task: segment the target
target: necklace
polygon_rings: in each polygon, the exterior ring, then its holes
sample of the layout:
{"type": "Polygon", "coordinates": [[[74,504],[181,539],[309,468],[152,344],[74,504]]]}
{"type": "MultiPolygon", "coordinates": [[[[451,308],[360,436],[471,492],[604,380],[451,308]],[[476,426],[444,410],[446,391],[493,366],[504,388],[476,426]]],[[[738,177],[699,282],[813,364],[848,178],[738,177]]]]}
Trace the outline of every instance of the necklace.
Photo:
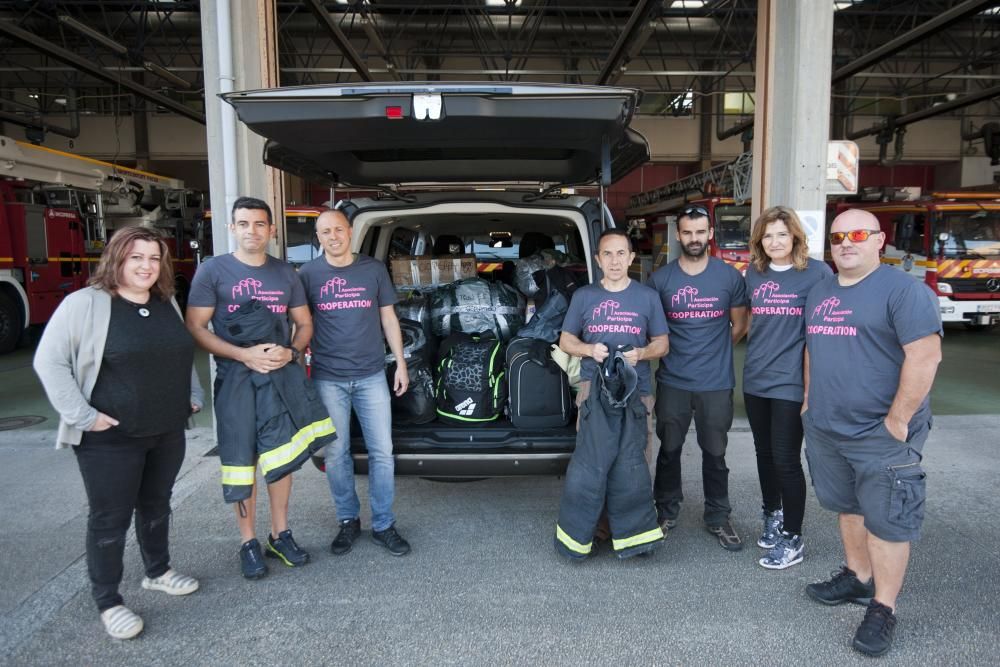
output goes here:
{"type": "Polygon", "coordinates": [[[118,296],[123,302],[131,306],[135,309],[139,316],[143,318],[147,318],[150,316],[150,312],[146,305],[142,304],[136,303],[126,298],[119,293],[118,296]]]}

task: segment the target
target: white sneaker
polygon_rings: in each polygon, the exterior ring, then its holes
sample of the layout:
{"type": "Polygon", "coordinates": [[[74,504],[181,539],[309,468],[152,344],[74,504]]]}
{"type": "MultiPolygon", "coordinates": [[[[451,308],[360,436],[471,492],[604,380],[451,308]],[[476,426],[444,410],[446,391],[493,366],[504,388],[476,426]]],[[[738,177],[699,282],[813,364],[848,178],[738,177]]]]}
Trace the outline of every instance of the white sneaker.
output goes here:
{"type": "Polygon", "coordinates": [[[762,533],[757,542],[758,547],[769,549],[773,549],[777,543],[783,529],[783,510],[780,508],[770,513],[766,512],[762,513],[763,523],[763,528],[762,533]]]}
{"type": "Polygon", "coordinates": [[[801,535],[792,535],[786,532],[781,532],[775,545],[765,556],[759,559],[759,563],[763,568],[781,570],[802,562],[804,556],[804,547],[801,535]]]}
{"type": "Polygon", "coordinates": [[[139,616],[123,605],[119,605],[101,612],[101,619],[108,634],[113,638],[123,640],[132,638],[142,632],[145,624],[139,616]]]}
{"type": "Polygon", "coordinates": [[[143,589],[161,591],[170,595],[179,596],[191,594],[199,589],[199,582],[192,577],[181,574],[172,569],[170,569],[159,577],[152,579],[145,577],[141,584],[143,589]]]}

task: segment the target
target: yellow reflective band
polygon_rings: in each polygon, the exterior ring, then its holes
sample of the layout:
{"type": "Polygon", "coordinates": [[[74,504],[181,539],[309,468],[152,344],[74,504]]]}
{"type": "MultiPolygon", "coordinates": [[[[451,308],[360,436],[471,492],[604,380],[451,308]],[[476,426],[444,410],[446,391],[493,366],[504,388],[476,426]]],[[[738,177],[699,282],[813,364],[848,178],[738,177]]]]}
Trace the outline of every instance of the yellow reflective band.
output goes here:
{"type": "Polygon", "coordinates": [[[557,523],[556,530],[556,537],[562,544],[572,551],[582,554],[588,554],[591,552],[592,542],[585,545],[573,540],[557,523]]]}
{"type": "Polygon", "coordinates": [[[613,549],[617,551],[663,539],[664,535],[661,527],[656,528],[634,536],[622,539],[613,539],[613,549]]]}
{"type": "Polygon", "coordinates": [[[232,486],[248,486],[253,485],[255,477],[255,466],[232,466],[222,465],[221,470],[222,484],[232,486]]]}
{"type": "Polygon", "coordinates": [[[306,426],[299,430],[288,443],[260,455],[259,460],[262,472],[266,475],[270,471],[277,469],[293,461],[298,457],[318,438],[335,433],[335,428],[331,419],[327,417],[306,426]]]}

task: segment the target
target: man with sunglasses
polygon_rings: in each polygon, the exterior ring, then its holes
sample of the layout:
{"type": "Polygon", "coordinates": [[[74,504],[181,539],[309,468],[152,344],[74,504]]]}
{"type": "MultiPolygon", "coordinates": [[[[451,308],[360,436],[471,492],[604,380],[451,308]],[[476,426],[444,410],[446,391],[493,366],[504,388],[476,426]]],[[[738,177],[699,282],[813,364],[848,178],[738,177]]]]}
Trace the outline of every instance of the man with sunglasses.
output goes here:
{"type": "Polygon", "coordinates": [[[682,250],[680,257],[653,273],[649,283],[658,292],[671,332],[670,351],[662,360],[656,374],[657,386],[655,406],[656,431],[661,443],[656,465],[654,492],[660,526],[665,530],[675,528],[683,497],[681,482],[681,451],[693,416],[695,422],[698,444],[702,451],[702,473],[705,501],[703,518],[706,528],[717,537],[722,547],[731,551],[742,550],[742,541],[732,524],[725,456],[733,414],[733,345],[745,335],[748,325],[748,299],[744,279],[737,270],[707,252],[714,234],[707,209],[692,205],[682,211],[677,222],[677,238],[682,250]]]}
{"type": "Polygon", "coordinates": [[[809,466],[817,499],[824,508],[838,513],[846,564],[827,581],[808,585],[806,591],[814,600],[831,606],[847,602],[869,605],[865,616],[854,636],[853,647],[866,655],[879,656],[890,650],[896,623],[895,607],[908,562],[911,542],[919,537],[924,512],[925,482],[920,453],[932,423],[928,397],[941,356],[942,327],[936,297],[923,283],[880,264],[879,252],[885,241],[876,217],[867,211],[848,210],[837,217],[830,228],[831,253],[839,273],[818,283],[810,292],[806,304],[805,397],[802,414],[809,466]]]}

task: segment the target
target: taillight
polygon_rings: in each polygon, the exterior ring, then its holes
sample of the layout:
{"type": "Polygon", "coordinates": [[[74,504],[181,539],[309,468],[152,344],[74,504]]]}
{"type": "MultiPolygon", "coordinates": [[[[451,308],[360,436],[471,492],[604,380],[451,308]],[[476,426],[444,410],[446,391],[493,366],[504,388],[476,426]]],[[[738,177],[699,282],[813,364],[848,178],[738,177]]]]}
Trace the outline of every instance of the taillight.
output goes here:
{"type": "Polygon", "coordinates": [[[401,106],[388,106],[385,108],[386,118],[391,120],[402,119],[403,117],[403,110],[401,106]]]}

